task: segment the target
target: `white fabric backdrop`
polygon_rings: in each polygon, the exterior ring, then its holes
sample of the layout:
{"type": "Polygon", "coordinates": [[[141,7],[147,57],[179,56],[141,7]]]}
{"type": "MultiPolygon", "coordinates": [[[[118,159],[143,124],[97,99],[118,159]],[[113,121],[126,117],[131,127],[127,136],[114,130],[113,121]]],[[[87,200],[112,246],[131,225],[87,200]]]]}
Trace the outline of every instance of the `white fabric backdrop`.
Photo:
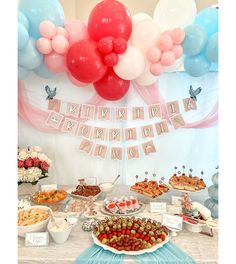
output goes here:
{"type": "MultiPolygon", "coordinates": [[[[37,131],[19,118],[19,138],[18,142],[20,147],[24,147],[28,145],[39,145],[43,147],[44,151],[53,161],[53,165],[50,171],[50,177],[40,183],[76,184],[78,178],[85,177],[97,177],[99,182],[112,180],[118,173],[122,176],[119,183],[123,183],[130,184],[134,183],[136,173],[144,178],[146,170],[151,176],[154,172],[160,177],[164,176],[167,180],[173,172],[173,168],[176,164],[179,168],[184,164],[189,168],[193,168],[194,172],[199,175],[202,169],[205,173],[204,178],[209,186],[211,183],[211,175],[215,172],[215,168],[218,164],[218,126],[202,129],[180,129],[176,130],[170,129],[170,133],[155,137],[154,141],[157,149],[157,153],[146,156],[141,152],[141,158],[136,160],[112,161],[108,157],[104,160],[80,152],[78,148],[81,141],[79,137],[66,134],[49,134],[37,131]]],[[[217,100],[218,82],[218,77],[217,73],[210,73],[202,77],[197,78],[193,78],[182,72],[176,73],[166,73],[159,78],[159,87],[162,94],[167,101],[180,100],[189,96],[188,91],[191,83],[195,89],[200,86],[204,89],[198,98],[198,110],[185,113],[181,104],[181,111],[186,121],[191,122],[198,120],[208,114],[211,109],[217,100]]],[[[32,73],[29,78],[25,81],[25,86],[30,102],[35,106],[43,110],[47,110],[46,92],[44,88],[47,84],[52,88],[57,87],[57,94],[55,98],[68,102],[83,103],[94,93],[93,87],[78,88],[71,83],[63,73],[49,80],[39,78],[32,73]]],[[[145,104],[131,86],[127,96],[122,100],[118,102],[109,102],[107,106],[140,106],[145,104]]],[[[105,127],[133,127],[153,123],[149,120],[120,122],[114,121],[107,122],[89,121],[90,125],[105,127]]],[[[137,142],[132,142],[131,145],[141,145],[142,139],[137,142]]],[[[122,146],[128,146],[128,143],[122,141],[122,146]]],[[[104,144],[111,145],[108,141],[104,144]]]]}

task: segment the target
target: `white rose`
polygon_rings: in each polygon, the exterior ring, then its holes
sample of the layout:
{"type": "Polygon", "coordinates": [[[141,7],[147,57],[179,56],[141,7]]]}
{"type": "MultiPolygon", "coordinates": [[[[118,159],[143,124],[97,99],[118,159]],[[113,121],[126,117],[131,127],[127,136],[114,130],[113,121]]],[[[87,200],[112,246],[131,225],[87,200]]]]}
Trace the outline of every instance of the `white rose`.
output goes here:
{"type": "Polygon", "coordinates": [[[39,152],[38,157],[41,161],[46,161],[47,160],[47,156],[45,154],[41,153],[40,154],[39,152]]]}
{"type": "Polygon", "coordinates": [[[26,151],[20,151],[18,155],[18,159],[21,160],[23,160],[27,159],[29,155],[28,154],[26,151]]]}
{"type": "Polygon", "coordinates": [[[32,151],[30,154],[30,157],[33,158],[37,158],[38,157],[38,153],[36,151],[32,151]]]}
{"type": "Polygon", "coordinates": [[[49,165],[50,167],[52,164],[52,159],[51,161],[48,157],[46,161],[49,165]]]}
{"type": "Polygon", "coordinates": [[[33,149],[33,151],[40,152],[42,152],[42,148],[39,146],[34,146],[33,149]]]}

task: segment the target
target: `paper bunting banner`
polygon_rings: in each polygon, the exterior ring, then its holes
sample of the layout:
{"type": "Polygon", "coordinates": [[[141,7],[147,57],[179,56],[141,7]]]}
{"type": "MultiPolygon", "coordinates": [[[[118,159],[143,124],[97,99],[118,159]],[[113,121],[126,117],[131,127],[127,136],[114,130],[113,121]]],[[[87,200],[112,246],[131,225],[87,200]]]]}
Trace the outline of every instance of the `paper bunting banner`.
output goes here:
{"type": "MultiPolygon", "coordinates": [[[[122,107],[115,108],[100,106],[96,107],[93,105],[83,104],[79,104],[68,102],[64,102],[57,99],[53,99],[48,101],[48,110],[60,113],[63,108],[61,104],[66,105],[64,115],[73,117],[74,118],[81,118],[93,120],[97,119],[103,121],[114,120],[121,121],[134,120],[155,119],[162,119],[162,110],[159,104],[144,106],[122,107]]],[[[166,106],[168,115],[171,116],[178,114],[180,114],[180,105],[179,101],[173,101],[171,102],[167,102],[166,106]]],[[[196,101],[190,98],[184,98],[182,101],[183,105],[183,109],[187,112],[191,110],[196,110],[197,106],[196,101]]]]}

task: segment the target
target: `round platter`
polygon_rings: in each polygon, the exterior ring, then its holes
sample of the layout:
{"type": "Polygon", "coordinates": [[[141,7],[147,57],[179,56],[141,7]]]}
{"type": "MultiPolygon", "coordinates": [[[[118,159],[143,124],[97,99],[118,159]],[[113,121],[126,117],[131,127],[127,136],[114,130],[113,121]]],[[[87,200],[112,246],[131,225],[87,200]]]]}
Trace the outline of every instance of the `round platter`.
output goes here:
{"type": "Polygon", "coordinates": [[[119,251],[114,248],[111,247],[101,243],[93,233],[92,232],[92,236],[95,244],[101,247],[105,250],[111,251],[112,252],[116,254],[134,255],[141,255],[146,253],[150,253],[155,251],[163,246],[167,243],[168,243],[169,239],[169,234],[166,238],[166,240],[161,243],[157,244],[154,246],[148,249],[141,250],[137,251],[119,251]]]}
{"type": "Polygon", "coordinates": [[[198,190],[192,191],[190,191],[182,189],[178,189],[174,188],[170,183],[170,185],[172,189],[173,190],[174,190],[184,193],[198,193],[206,189],[206,188],[198,190]]]}
{"type": "Polygon", "coordinates": [[[144,203],[141,203],[141,207],[137,210],[126,214],[114,213],[110,213],[112,212],[107,211],[104,205],[100,206],[100,211],[104,214],[112,216],[129,216],[137,214],[142,212],[143,210],[144,212],[145,207],[146,207],[144,203]]]}
{"type": "Polygon", "coordinates": [[[37,192],[33,194],[30,196],[30,201],[34,203],[35,204],[39,205],[43,205],[48,206],[57,204],[63,201],[68,197],[68,192],[66,195],[63,199],[57,200],[59,201],[55,202],[47,203],[49,202],[39,203],[33,199],[33,197],[37,192]]]}

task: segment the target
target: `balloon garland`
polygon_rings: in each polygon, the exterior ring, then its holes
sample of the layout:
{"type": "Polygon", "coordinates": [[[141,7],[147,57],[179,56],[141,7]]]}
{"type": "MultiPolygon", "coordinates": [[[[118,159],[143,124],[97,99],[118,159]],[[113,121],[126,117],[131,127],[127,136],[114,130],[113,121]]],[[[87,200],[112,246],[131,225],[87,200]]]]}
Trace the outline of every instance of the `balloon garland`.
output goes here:
{"type": "Polygon", "coordinates": [[[92,83],[99,96],[107,100],[119,100],[126,94],[130,86],[130,80],[141,86],[148,86],[153,84],[163,72],[178,69],[180,60],[184,55],[184,69],[190,75],[196,77],[206,74],[213,63],[218,63],[218,10],[214,8],[207,8],[197,14],[195,0],[174,0],[170,1],[160,0],[155,9],[153,18],[145,13],[134,14],[133,18],[127,8],[120,2],[116,0],[104,0],[97,4],[90,13],[87,26],[80,21],[64,21],[63,9],[58,0],[20,0],[18,18],[18,75],[20,80],[25,80],[31,71],[43,78],[51,78],[54,74],[66,72],[70,81],[79,86],[85,86],[92,83]]]}

